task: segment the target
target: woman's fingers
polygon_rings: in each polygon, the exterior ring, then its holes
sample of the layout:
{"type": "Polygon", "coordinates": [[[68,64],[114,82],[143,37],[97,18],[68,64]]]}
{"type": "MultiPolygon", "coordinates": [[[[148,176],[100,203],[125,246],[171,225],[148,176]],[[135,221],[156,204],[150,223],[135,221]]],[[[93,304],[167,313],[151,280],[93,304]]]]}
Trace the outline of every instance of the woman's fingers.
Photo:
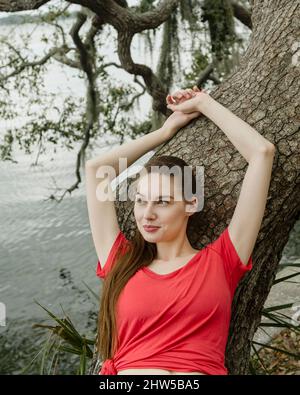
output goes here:
{"type": "Polygon", "coordinates": [[[170,93],[167,97],[167,104],[178,104],[185,100],[195,96],[197,92],[202,92],[200,91],[207,92],[199,88],[195,84],[191,90],[191,88],[183,89],[175,91],[171,96],[170,93]]]}
{"type": "Polygon", "coordinates": [[[176,104],[176,102],[170,94],[168,94],[167,97],[166,102],[167,100],[167,104],[176,104]]]}
{"type": "Polygon", "coordinates": [[[186,98],[190,98],[193,94],[193,93],[191,89],[185,89],[184,94],[186,98]]]}
{"type": "Polygon", "coordinates": [[[177,101],[178,99],[178,101],[182,99],[184,96],[184,92],[185,94],[184,90],[180,90],[176,91],[173,95],[172,93],[172,97],[177,101]]]}
{"type": "Polygon", "coordinates": [[[193,96],[193,92],[192,89],[188,89],[184,90],[179,90],[172,94],[172,98],[174,98],[176,102],[180,102],[184,99],[189,99],[193,96]]]}
{"type": "Polygon", "coordinates": [[[188,92],[190,96],[194,97],[195,95],[195,91],[192,89],[188,88],[186,91],[188,92]]]}

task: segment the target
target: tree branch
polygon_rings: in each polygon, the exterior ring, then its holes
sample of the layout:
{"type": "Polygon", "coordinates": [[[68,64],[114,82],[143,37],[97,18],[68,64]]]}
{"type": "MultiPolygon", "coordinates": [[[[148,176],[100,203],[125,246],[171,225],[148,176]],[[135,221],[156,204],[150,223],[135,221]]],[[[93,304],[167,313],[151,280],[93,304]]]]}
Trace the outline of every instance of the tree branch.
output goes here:
{"type": "MultiPolygon", "coordinates": [[[[58,53],[54,54],[53,58],[57,61],[70,67],[77,69],[81,69],[81,66],[79,61],[76,61],[66,56],[66,53],[60,52],[62,53],[58,53]]],[[[70,50],[72,50],[71,47],[70,50]]]]}
{"type": "MultiPolygon", "coordinates": [[[[162,84],[151,68],[145,65],[134,63],[131,54],[130,48],[132,39],[135,34],[148,29],[153,29],[157,27],[167,20],[178,5],[180,0],[161,0],[155,9],[142,13],[137,13],[128,7],[126,1],[104,0],[71,0],[68,2],[82,5],[93,11],[97,15],[99,24],[109,23],[118,31],[118,53],[121,65],[128,73],[143,76],[147,91],[153,98],[153,110],[160,112],[165,115],[171,113],[166,106],[165,98],[167,93],[162,84]]],[[[77,42],[83,54],[86,49],[83,43],[77,42]]],[[[84,55],[80,61],[84,64],[87,57],[84,55]]],[[[92,76],[89,71],[86,76],[92,76]]],[[[87,63],[84,67],[90,67],[87,63]]]]}
{"type": "Polygon", "coordinates": [[[88,84],[87,88],[86,111],[87,124],[86,124],[84,132],[84,138],[81,146],[77,154],[75,173],[76,177],[76,181],[71,187],[67,188],[59,198],[57,198],[52,194],[50,198],[59,202],[62,201],[66,193],[72,194],[70,193],[79,187],[78,186],[81,182],[81,175],[80,168],[84,157],[85,151],[89,143],[90,137],[90,133],[97,118],[98,98],[98,94],[96,89],[95,82],[97,75],[94,65],[94,42],[93,40],[96,33],[94,26],[92,33],[88,34],[88,39],[85,44],[81,39],[79,35],[79,31],[86,21],[88,16],[80,12],[77,15],[77,19],[70,32],[74,43],[79,53],[80,68],[83,70],[87,77],[88,84]]]}
{"type": "Polygon", "coordinates": [[[234,16],[239,20],[246,26],[250,29],[252,30],[252,23],[251,16],[251,12],[241,5],[235,1],[233,0],[231,0],[231,4],[233,8],[234,16]]]}
{"type": "Polygon", "coordinates": [[[23,11],[30,10],[38,9],[41,6],[45,4],[51,0],[0,0],[0,11],[13,12],[23,11]]]}
{"type": "Polygon", "coordinates": [[[71,49],[68,48],[61,47],[57,48],[54,48],[49,51],[50,52],[40,59],[36,61],[30,62],[24,62],[17,68],[6,76],[0,75],[0,82],[2,83],[6,81],[10,78],[20,73],[25,69],[29,67],[33,67],[45,64],[48,60],[56,54],[61,52],[65,53],[71,49]]]}
{"type": "Polygon", "coordinates": [[[212,73],[215,67],[215,63],[213,62],[207,66],[202,72],[198,78],[196,84],[199,88],[202,85],[209,79],[218,84],[220,83],[220,80],[213,75],[212,73]]]}
{"type": "Polygon", "coordinates": [[[127,7],[125,8],[114,0],[70,0],[71,3],[79,4],[86,7],[95,12],[100,17],[104,19],[106,23],[108,23],[115,27],[117,31],[126,29],[133,33],[137,33],[149,29],[153,29],[165,22],[179,4],[179,0],[161,0],[156,9],[138,14],[127,7]]]}
{"type": "Polygon", "coordinates": [[[151,68],[147,66],[142,64],[138,64],[134,63],[131,54],[130,48],[133,36],[133,33],[126,31],[121,31],[118,35],[118,55],[122,66],[124,70],[131,74],[138,75],[142,76],[144,80],[146,87],[147,91],[153,98],[153,110],[158,111],[166,115],[168,110],[166,106],[165,98],[167,93],[164,88],[160,81],[157,77],[153,72],[151,68]]]}

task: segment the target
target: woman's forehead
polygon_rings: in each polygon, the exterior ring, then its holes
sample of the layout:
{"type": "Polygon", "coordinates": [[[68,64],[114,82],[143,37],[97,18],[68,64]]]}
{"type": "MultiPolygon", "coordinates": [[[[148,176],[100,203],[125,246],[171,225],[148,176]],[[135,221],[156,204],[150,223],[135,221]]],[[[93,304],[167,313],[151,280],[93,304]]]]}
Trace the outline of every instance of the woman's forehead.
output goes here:
{"type": "Polygon", "coordinates": [[[180,189],[180,184],[177,179],[168,174],[153,173],[142,176],[139,180],[137,184],[137,193],[149,195],[150,194],[154,194],[159,193],[169,195],[173,195],[174,191],[180,189]]]}

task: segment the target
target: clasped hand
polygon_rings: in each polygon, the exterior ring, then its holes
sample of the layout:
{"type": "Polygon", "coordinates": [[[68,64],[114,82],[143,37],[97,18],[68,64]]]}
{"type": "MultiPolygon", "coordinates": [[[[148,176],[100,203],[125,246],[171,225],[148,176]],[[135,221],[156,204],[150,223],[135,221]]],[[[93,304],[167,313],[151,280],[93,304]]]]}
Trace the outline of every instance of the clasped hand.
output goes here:
{"type": "Polygon", "coordinates": [[[200,97],[207,92],[202,90],[201,90],[196,86],[194,86],[193,89],[178,90],[172,95],[167,95],[166,100],[167,104],[167,108],[171,109],[174,112],[168,117],[163,126],[163,130],[167,131],[169,137],[171,137],[181,128],[187,124],[193,119],[201,115],[201,113],[199,110],[200,97]]]}

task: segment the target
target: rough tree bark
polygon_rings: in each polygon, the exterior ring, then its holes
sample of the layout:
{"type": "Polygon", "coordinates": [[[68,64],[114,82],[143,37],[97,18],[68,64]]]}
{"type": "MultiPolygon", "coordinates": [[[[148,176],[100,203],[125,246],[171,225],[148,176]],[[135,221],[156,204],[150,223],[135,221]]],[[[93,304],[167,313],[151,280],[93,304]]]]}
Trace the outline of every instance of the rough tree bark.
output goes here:
{"type": "MultiPolygon", "coordinates": [[[[300,158],[300,118],[299,114],[300,92],[300,50],[299,33],[300,7],[299,0],[250,0],[252,10],[251,21],[253,30],[249,46],[240,63],[240,67],[229,75],[226,79],[211,95],[220,102],[255,128],[277,147],[268,199],[263,221],[253,253],[254,268],[246,275],[236,291],[232,306],[232,316],[229,336],[226,351],[226,364],[230,374],[248,374],[251,341],[261,320],[261,312],[275,278],[278,264],[290,232],[300,215],[300,185],[299,180],[300,158]]],[[[205,166],[205,203],[203,211],[197,216],[189,232],[190,239],[195,247],[200,248],[216,238],[230,221],[236,204],[247,164],[224,134],[209,120],[202,116],[191,124],[179,131],[173,139],[159,148],[155,155],[168,154],[178,155],[191,164],[205,166]]],[[[129,238],[134,227],[134,221],[131,201],[117,201],[116,205],[120,227],[129,238]]],[[[30,9],[30,3],[37,8],[46,1],[27,1],[11,2],[0,0],[0,11],[18,11],[23,4],[24,9],[30,9]]],[[[111,0],[103,1],[76,0],[71,2],[81,4],[91,9],[101,18],[102,4],[111,4],[111,0]]],[[[101,362],[95,358],[89,373],[97,374],[101,362]]],[[[117,17],[113,22],[118,24],[121,20],[117,17]]],[[[129,40],[124,32],[123,38],[129,40]]]]}

